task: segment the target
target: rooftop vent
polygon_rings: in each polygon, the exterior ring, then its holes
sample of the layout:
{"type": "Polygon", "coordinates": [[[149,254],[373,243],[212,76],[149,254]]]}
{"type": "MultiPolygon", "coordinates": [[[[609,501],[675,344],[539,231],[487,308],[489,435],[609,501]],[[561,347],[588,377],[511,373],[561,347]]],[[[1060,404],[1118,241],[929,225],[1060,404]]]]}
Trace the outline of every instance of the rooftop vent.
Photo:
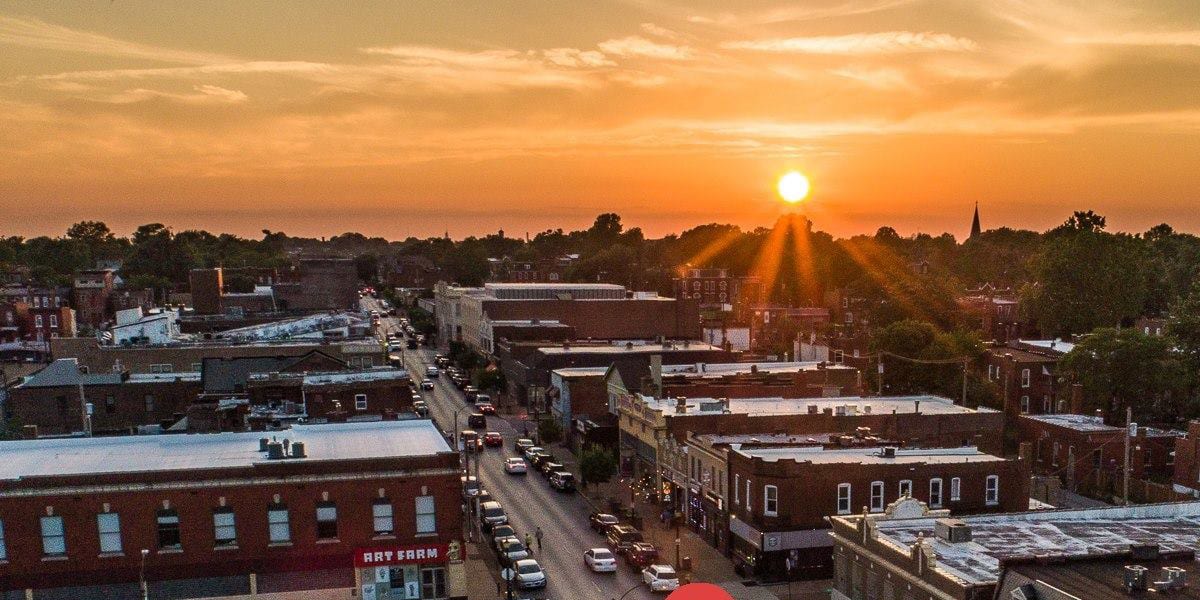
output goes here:
{"type": "Polygon", "coordinates": [[[807,405],[807,414],[813,415],[819,413],[819,405],[811,403],[807,405]]]}
{"type": "Polygon", "coordinates": [[[1141,592],[1147,590],[1148,568],[1138,565],[1126,565],[1124,568],[1124,584],[1127,592],[1141,592]]]}
{"type": "Polygon", "coordinates": [[[685,414],[687,407],[687,398],[682,396],[678,396],[676,400],[676,404],[675,411],[678,414],[685,414]]]}
{"type": "Polygon", "coordinates": [[[267,450],[268,454],[267,458],[271,460],[277,460],[285,458],[285,454],[282,443],[277,441],[272,441],[268,443],[267,450]]]}
{"type": "Polygon", "coordinates": [[[291,445],[291,458],[305,458],[306,456],[305,443],[297,441],[291,445]]]}
{"type": "Polygon", "coordinates": [[[265,437],[259,439],[259,452],[267,452],[269,449],[270,439],[265,437]]]}
{"type": "Polygon", "coordinates": [[[885,447],[881,449],[880,456],[884,458],[891,459],[897,458],[896,457],[897,448],[893,447],[885,447]]]}
{"type": "Polygon", "coordinates": [[[964,543],[970,542],[972,538],[970,527],[964,521],[956,519],[938,519],[935,523],[935,536],[942,541],[953,544],[964,543]]]}
{"type": "Polygon", "coordinates": [[[1160,580],[1154,581],[1155,591],[1168,591],[1181,589],[1186,586],[1186,570],[1180,567],[1171,566],[1162,568],[1160,580]]]}

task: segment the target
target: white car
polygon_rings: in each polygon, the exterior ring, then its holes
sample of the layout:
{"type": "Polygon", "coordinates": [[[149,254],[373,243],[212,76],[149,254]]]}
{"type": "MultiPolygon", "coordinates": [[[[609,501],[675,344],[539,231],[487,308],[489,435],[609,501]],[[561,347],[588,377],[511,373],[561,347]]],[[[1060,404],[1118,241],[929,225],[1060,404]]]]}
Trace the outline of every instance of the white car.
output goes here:
{"type": "Polygon", "coordinates": [[[528,470],[527,464],[523,458],[517,457],[512,457],[505,460],[504,470],[509,474],[526,474],[528,470]]]}
{"type": "Polygon", "coordinates": [[[545,573],[536,560],[532,559],[523,559],[515,562],[513,568],[515,571],[514,584],[518,589],[541,588],[545,587],[547,582],[547,578],[545,573]]]}
{"type": "Polygon", "coordinates": [[[584,562],[593,572],[610,572],[615,573],[617,570],[616,558],[608,548],[593,548],[588,550],[584,554],[584,562]]]}
{"type": "Polygon", "coordinates": [[[438,378],[440,375],[440,370],[435,366],[431,366],[426,367],[426,376],[432,378],[438,378]]]}
{"type": "Polygon", "coordinates": [[[670,592],[676,590],[679,586],[679,582],[678,577],[674,569],[668,565],[653,565],[642,570],[642,579],[652,592],[670,592]]]}
{"type": "Polygon", "coordinates": [[[433,390],[435,385],[433,381],[429,379],[423,379],[420,384],[421,390],[433,390]]]}

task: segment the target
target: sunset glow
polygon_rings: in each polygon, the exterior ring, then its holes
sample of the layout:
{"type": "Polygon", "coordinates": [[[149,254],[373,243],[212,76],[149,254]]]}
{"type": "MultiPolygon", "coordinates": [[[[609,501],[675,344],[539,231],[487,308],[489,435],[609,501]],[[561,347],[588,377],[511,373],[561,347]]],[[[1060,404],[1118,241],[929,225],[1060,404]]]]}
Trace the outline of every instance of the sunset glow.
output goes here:
{"type": "Polygon", "coordinates": [[[783,200],[789,203],[796,203],[802,201],[807,197],[810,191],[810,182],[806,176],[796,171],[790,171],[781,177],[777,185],[778,193],[783,200]]]}

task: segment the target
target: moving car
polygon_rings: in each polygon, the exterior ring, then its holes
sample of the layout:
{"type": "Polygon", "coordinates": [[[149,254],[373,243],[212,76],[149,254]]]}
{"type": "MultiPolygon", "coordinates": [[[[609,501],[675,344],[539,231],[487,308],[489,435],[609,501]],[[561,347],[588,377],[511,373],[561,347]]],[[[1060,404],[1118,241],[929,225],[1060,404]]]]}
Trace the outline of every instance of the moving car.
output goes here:
{"type": "Polygon", "coordinates": [[[585,565],[594,572],[604,572],[615,573],[617,569],[616,557],[607,548],[592,548],[584,552],[584,559],[585,565]]]}
{"type": "Polygon", "coordinates": [[[490,403],[484,402],[486,403],[476,403],[475,408],[481,413],[485,415],[496,415],[496,410],[494,406],[490,403]]]}
{"type": "Polygon", "coordinates": [[[465,430],[460,433],[460,439],[464,450],[471,452],[478,452],[482,450],[482,442],[479,438],[477,432],[470,430],[465,430]]]}
{"type": "Polygon", "coordinates": [[[546,586],[547,580],[546,574],[536,560],[527,558],[515,562],[513,566],[515,573],[513,584],[519,589],[541,588],[546,586]]]}
{"type": "Polygon", "coordinates": [[[573,492],[576,488],[573,474],[563,471],[556,471],[551,474],[549,480],[550,486],[559,492],[568,493],[573,492]]]}
{"type": "Polygon", "coordinates": [[[523,475],[527,473],[528,468],[525,460],[519,457],[513,457],[506,459],[504,468],[507,474],[518,474],[523,475]]]}
{"type": "Polygon", "coordinates": [[[490,501],[483,503],[480,507],[480,519],[482,527],[489,532],[493,526],[508,524],[508,518],[500,502],[490,501]]]}
{"type": "Polygon", "coordinates": [[[485,446],[492,447],[501,447],[503,443],[502,435],[497,432],[491,431],[485,433],[483,437],[483,442],[485,446]]]}
{"type": "Polygon", "coordinates": [[[589,518],[589,526],[595,531],[605,535],[610,527],[620,523],[619,518],[614,515],[607,513],[593,512],[589,518]]]}
{"type": "Polygon", "coordinates": [[[639,571],[654,564],[659,556],[659,551],[653,544],[646,542],[634,542],[625,554],[625,560],[635,571],[639,571]]]}
{"type": "Polygon", "coordinates": [[[477,429],[486,428],[487,424],[485,415],[481,413],[474,413],[469,415],[467,421],[469,427],[477,429]]]}
{"type": "Polygon", "coordinates": [[[653,565],[642,570],[642,579],[652,592],[670,592],[676,590],[679,586],[678,576],[672,567],[668,565],[653,565]]]}
{"type": "Polygon", "coordinates": [[[420,384],[421,390],[433,390],[435,385],[433,381],[429,379],[423,379],[420,384]]]}
{"type": "Polygon", "coordinates": [[[467,401],[473,403],[476,396],[478,395],[479,391],[477,387],[470,385],[463,387],[462,389],[467,401]]]}
{"type": "Polygon", "coordinates": [[[633,543],[645,541],[639,531],[630,525],[622,524],[617,524],[609,527],[606,537],[607,543],[618,555],[622,555],[630,548],[633,543]]]}
{"type": "Polygon", "coordinates": [[[431,365],[426,368],[426,376],[430,378],[438,378],[440,375],[440,371],[438,367],[431,365]]]}
{"type": "Polygon", "coordinates": [[[514,536],[500,540],[500,549],[499,553],[501,562],[509,564],[522,559],[528,558],[530,555],[528,550],[522,542],[514,536]]]}

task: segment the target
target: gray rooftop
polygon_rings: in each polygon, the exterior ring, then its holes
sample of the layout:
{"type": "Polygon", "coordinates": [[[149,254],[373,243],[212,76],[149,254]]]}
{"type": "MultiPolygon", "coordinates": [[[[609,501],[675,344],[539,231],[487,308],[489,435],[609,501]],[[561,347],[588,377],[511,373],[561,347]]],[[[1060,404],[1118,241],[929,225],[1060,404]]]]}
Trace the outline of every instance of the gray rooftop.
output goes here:
{"type": "Polygon", "coordinates": [[[1000,561],[1008,558],[1101,556],[1128,552],[1130,544],[1157,544],[1163,552],[1194,550],[1200,543],[1200,501],[1097,509],[1070,510],[955,517],[971,528],[972,542],[951,544],[934,537],[934,518],[877,520],[877,539],[909,554],[921,534],[936,552],[936,569],[967,584],[989,584],[997,582],[1000,574],[1000,561]]]}
{"type": "Polygon", "coordinates": [[[176,381],[195,382],[200,381],[200,372],[179,372],[144,374],[132,374],[125,376],[117,372],[89,373],[81,373],[77,358],[62,358],[54,361],[40,370],[25,377],[17,387],[26,388],[65,387],[130,384],[172,382],[176,381]]]}
{"type": "Polygon", "coordinates": [[[821,447],[801,446],[762,448],[742,448],[738,445],[733,445],[731,450],[749,458],[759,458],[767,462],[776,462],[780,460],[793,460],[797,462],[817,464],[871,464],[876,465],[899,464],[934,464],[996,462],[1003,462],[1004,458],[985,453],[974,447],[928,449],[897,449],[894,458],[887,458],[883,456],[882,448],[825,449],[821,447]]]}
{"type": "MultiPolygon", "coordinates": [[[[829,408],[836,415],[843,409],[846,416],[873,414],[912,414],[919,410],[921,414],[958,414],[993,413],[998,411],[983,407],[975,409],[957,405],[950,399],[928,395],[917,396],[883,397],[789,398],[775,397],[729,399],[729,412],[736,414],[763,415],[778,415],[807,414],[811,405],[819,413],[829,408]]],[[[719,414],[723,412],[720,398],[686,398],[686,415],[719,414]]],[[[676,414],[677,398],[659,399],[644,395],[638,395],[648,409],[661,411],[668,416],[676,414]]]]}
{"type": "Polygon", "coordinates": [[[816,361],[804,361],[800,362],[768,362],[746,363],[706,363],[671,365],[663,365],[663,376],[682,375],[704,377],[716,377],[739,374],[749,374],[753,371],[762,374],[793,373],[823,369],[857,370],[853,367],[840,364],[826,363],[821,367],[823,363],[816,361]]]}
{"type": "Polygon", "coordinates": [[[452,451],[438,430],[428,419],[328,425],[296,425],[290,430],[267,433],[258,432],[47,439],[0,442],[0,481],[12,481],[24,478],[211,469],[247,467],[268,462],[264,453],[258,451],[260,438],[266,436],[305,442],[307,458],[294,460],[307,462],[424,456],[452,451]]]}
{"type": "Polygon", "coordinates": [[[1105,424],[1102,418],[1097,416],[1061,413],[1059,414],[1025,415],[1021,417],[1048,424],[1083,432],[1110,432],[1121,431],[1121,428],[1105,424]]]}
{"type": "Polygon", "coordinates": [[[656,354],[696,351],[720,351],[724,349],[702,342],[690,341],[686,347],[681,341],[667,347],[656,343],[649,343],[633,344],[630,348],[623,343],[607,345],[571,345],[567,348],[560,346],[547,346],[539,347],[538,351],[548,355],[575,353],[582,354],[656,354]]]}

